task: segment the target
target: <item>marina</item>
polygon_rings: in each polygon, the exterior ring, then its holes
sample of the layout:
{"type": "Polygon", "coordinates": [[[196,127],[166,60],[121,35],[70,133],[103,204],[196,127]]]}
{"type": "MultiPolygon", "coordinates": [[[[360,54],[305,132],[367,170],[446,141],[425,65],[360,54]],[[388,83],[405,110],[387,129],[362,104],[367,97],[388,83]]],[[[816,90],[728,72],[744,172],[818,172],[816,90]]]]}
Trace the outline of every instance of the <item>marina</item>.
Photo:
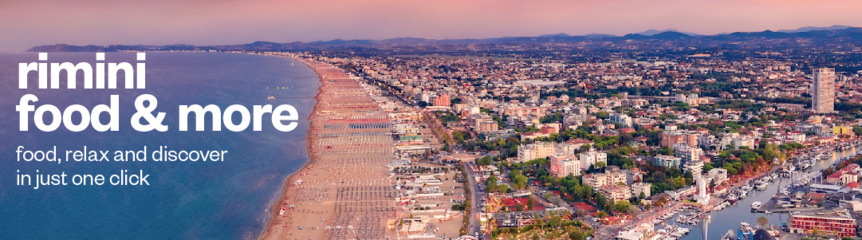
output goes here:
{"type": "MultiPolygon", "coordinates": [[[[679,238],[683,240],[710,239],[722,239],[729,231],[739,238],[739,233],[744,231],[740,230],[743,222],[747,223],[756,222],[759,217],[764,216],[768,221],[767,225],[776,226],[782,226],[789,219],[788,210],[779,209],[775,207],[777,200],[772,198],[778,194],[787,193],[789,188],[800,187],[810,183],[820,176],[820,172],[824,169],[832,166],[840,160],[847,159],[861,153],[860,148],[856,147],[851,147],[814,155],[816,160],[800,160],[800,169],[808,169],[804,171],[797,171],[786,169],[775,174],[768,174],[764,177],[750,182],[754,187],[746,184],[729,192],[724,201],[717,203],[703,220],[707,223],[705,227],[698,223],[696,227],[682,223],[673,223],[680,226],[692,228],[690,233],[679,238]],[[826,160],[821,156],[827,156],[826,160]],[[757,184],[758,180],[762,184],[757,184]]],[[[770,228],[769,230],[774,233],[785,233],[770,228]]],[[[756,226],[749,225],[746,226],[756,229],[756,226]]]]}

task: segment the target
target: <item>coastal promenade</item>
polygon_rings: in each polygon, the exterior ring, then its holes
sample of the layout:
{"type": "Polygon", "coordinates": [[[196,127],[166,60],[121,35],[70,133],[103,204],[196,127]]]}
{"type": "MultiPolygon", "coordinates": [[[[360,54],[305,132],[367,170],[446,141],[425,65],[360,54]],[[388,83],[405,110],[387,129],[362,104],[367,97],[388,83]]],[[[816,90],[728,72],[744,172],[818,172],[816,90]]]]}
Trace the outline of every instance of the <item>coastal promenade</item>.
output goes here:
{"type": "Polygon", "coordinates": [[[286,181],[283,194],[273,206],[271,220],[261,235],[260,239],[383,239],[387,237],[386,225],[388,220],[396,217],[395,192],[387,165],[392,162],[394,154],[393,140],[389,134],[391,124],[387,115],[355,79],[351,78],[341,70],[328,64],[304,59],[300,59],[317,72],[322,82],[314,110],[310,117],[311,125],[307,141],[310,162],[286,181]]]}

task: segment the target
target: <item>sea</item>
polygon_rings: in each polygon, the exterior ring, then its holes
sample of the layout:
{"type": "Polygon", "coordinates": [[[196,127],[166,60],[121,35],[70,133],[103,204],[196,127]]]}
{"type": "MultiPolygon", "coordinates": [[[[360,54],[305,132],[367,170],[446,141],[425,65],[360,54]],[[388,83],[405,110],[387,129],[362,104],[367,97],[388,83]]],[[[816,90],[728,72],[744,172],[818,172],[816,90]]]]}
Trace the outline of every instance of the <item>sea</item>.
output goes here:
{"type": "MultiPolygon", "coordinates": [[[[106,62],[146,62],[146,89],[124,89],[122,81],[118,85],[119,89],[82,89],[83,83],[79,80],[77,89],[66,89],[65,77],[59,89],[37,89],[36,73],[30,74],[29,89],[18,89],[18,64],[38,61],[38,53],[16,53],[0,54],[0,227],[0,239],[256,239],[270,218],[269,208],[280,195],[286,178],[307,163],[306,138],[309,126],[308,117],[312,110],[320,83],[315,72],[301,62],[285,57],[222,53],[146,53],[146,61],[136,61],[136,53],[106,53],[106,62]],[[239,132],[230,131],[223,127],[221,131],[212,131],[210,124],[205,131],[178,131],[179,105],[217,105],[223,112],[229,105],[240,104],[251,111],[253,105],[292,105],[299,114],[298,126],[290,132],[276,131],[268,115],[264,115],[262,131],[253,131],[251,127],[239,132]],[[19,114],[15,108],[24,94],[35,94],[38,98],[35,107],[51,103],[62,111],[70,105],[79,104],[91,109],[97,104],[109,104],[111,95],[119,95],[119,130],[115,132],[97,132],[91,127],[81,132],[72,132],[62,126],[54,132],[42,132],[33,125],[33,111],[29,115],[30,127],[26,132],[19,131],[19,114]],[[90,162],[19,162],[18,146],[26,150],[51,150],[55,145],[64,159],[66,150],[109,150],[113,158],[113,150],[141,150],[145,145],[150,152],[163,145],[172,150],[207,150],[228,151],[222,162],[120,162],[112,161],[90,162]],[[136,112],[135,99],[142,94],[152,94],[158,101],[154,111],[166,113],[162,123],[168,126],[167,132],[138,132],[130,126],[132,115],[136,112]],[[70,183],[71,174],[118,174],[122,171],[149,174],[149,186],[75,186],[70,183]],[[42,186],[36,189],[31,185],[17,184],[20,173],[35,177],[36,171],[40,174],[67,174],[67,186],[42,186]]],[[[48,53],[48,62],[96,62],[96,53],[48,53]]],[[[80,122],[81,114],[72,114],[73,123],[80,122]]],[[[241,121],[238,113],[231,118],[237,123],[241,121]]],[[[47,114],[43,121],[51,122],[47,114]]]]}

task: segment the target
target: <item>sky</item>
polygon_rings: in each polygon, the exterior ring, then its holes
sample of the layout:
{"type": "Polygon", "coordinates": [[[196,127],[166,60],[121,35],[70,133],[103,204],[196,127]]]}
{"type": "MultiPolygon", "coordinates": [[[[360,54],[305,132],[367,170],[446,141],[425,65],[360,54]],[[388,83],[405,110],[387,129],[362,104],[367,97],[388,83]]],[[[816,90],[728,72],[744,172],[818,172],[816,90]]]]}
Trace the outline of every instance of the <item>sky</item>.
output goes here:
{"type": "Polygon", "coordinates": [[[102,1],[91,0],[67,1],[0,0],[0,51],[23,51],[33,46],[60,43],[77,45],[142,44],[153,45],[176,44],[213,45],[249,43],[256,41],[286,42],[343,39],[384,39],[400,37],[417,37],[437,39],[486,38],[515,36],[532,36],[561,33],[576,35],[599,33],[620,35],[641,32],[651,29],[667,29],[704,34],[791,29],[809,26],[845,25],[862,27],[862,1],[852,0],[579,0],[304,0],[159,0],[137,1],[128,0],[102,1]]]}

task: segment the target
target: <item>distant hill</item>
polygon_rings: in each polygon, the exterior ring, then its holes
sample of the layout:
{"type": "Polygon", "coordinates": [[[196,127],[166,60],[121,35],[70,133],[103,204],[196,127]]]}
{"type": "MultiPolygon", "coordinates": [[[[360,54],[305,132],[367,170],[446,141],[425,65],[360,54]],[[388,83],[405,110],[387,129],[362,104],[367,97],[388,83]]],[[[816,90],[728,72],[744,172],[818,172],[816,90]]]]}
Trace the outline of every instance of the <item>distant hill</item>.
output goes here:
{"type": "Polygon", "coordinates": [[[663,30],[651,29],[646,31],[638,33],[637,34],[648,36],[656,35],[659,34],[667,32],[678,32],[683,33],[690,36],[694,36],[703,35],[701,34],[686,32],[681,32],[675,29],[669,29],[663,30]]]}
{"type": "Polygon", "coordinates": [[[575,36],[562,33],[528,37],[509,37],[478,39],[446,39],[442,40],[419,38],[397,38],[381,40],[343,40],[339,39],[327,41],[281,43],[260,41],[247,44],[203,46],[187,45],[114,45],[100,46],[94,45],[78,46],[62,44],[37,46],[27,50],[33,52],[61,52],[132,51],[205,50],[234,51],[306,51],[353,48],[388,48],[410,46],[422,46],[433,47],[474,44],[484,44],[488,45],[501,44],[552,43],[575,43],[579,42],[596,43],[621,43],[642,42],[659,43],[663,42],[679,44],[692,42],[700,44],[725,45],[748,41],[791,39],[805,39],[823,42],[847,41],[862,44],[862,28],[835,25],[830,27],[805,27],[793,30],[750,32],[737,32],[725,34],[707,35],[699,35],[691,33],[683,33],[670,29],[661,31],[657,30],[651,30],[619,36],[606,34],[594,34],[575,36]]]}
{"type": "Polygon", "coordinates": [[[832,25],[834,26],[826,27],[815,27],[811,26],[799,28],[791,30],[778,30],[778,32],[791,33],[806,32],[815,31],[836,30],[843,30],[849,28],[851,28],[851,26],[841,25],[832,25]]]}

